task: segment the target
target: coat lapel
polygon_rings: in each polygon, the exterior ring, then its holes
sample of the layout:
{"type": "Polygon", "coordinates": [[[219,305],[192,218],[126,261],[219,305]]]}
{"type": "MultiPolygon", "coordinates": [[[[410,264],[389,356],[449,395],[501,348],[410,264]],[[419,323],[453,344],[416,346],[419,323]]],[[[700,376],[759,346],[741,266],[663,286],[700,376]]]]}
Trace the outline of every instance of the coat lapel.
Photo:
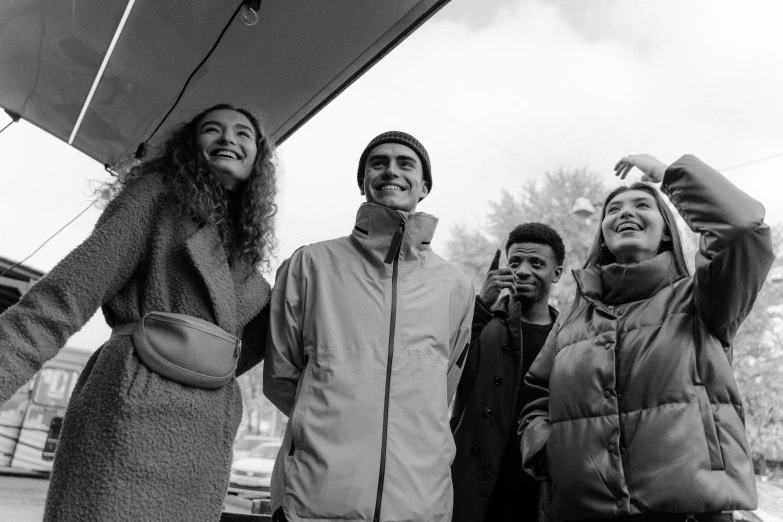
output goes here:
{"type": "Polygon", "coordinates": [[[188,253],[195,267],[206,284],[212,303],[218,326],[231,333],[237,333],[238,327],[234,284],[219,233],[216,227],[211,225],[203,225],[186,241],[188,253]]]}
{"type": "Polygon", "coordinates": [[[232,273],[236,295],[237,325],[242,328],[259,313],[269,300],[271,292],[271,287],[264,277],[247,262],[243,258],[234,262],[234,269],[232,273]]]}

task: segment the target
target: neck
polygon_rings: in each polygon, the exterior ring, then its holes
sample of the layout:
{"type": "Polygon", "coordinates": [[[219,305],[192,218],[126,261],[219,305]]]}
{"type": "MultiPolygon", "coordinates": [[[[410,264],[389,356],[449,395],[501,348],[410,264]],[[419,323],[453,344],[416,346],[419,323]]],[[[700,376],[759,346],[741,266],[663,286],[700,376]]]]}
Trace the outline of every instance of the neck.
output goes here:
{"type": "Polygon", "coordinates": [[[515,295],[510,296],[509,308],[513,308],[518,303],[520,307],[521,320],[527,323],[543,325],[550,324],[552,321],[548,305],[548,298],[535,301],[523,299],[518,299],[515,295]]]}

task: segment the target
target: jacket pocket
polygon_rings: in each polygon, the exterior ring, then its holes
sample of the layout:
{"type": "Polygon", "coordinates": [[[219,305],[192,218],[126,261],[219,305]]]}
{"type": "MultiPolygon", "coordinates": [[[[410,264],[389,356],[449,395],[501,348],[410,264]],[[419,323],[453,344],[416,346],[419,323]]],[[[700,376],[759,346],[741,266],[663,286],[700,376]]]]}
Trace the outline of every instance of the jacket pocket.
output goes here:
{"type": "Polygon", "coordinates": [[[714,418],[711,405],[704,385],[698,384],[694,386],[697,397],[710,459],[710,465],[712,470],[721,470],[725,469],[724,461],[717,431],[717,427],[714,418]]]}

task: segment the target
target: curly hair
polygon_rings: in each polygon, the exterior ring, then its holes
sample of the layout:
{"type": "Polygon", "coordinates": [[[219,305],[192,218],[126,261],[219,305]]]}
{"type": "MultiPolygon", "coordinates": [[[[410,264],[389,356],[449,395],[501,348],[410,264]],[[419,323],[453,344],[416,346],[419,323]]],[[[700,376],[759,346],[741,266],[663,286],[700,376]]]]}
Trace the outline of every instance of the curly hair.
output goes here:
{"type": "Polygon", "coordinates": [[[512,230],[507,241],[505,250],[507,254],[511,245],[515,243],[533,243],[551,246],[554,253],[557,265],[562,265],[565,257],[565,247],[561,237],[551,226],[544,224],[535,222],[520,224],[512,230]]]}
{"type": "Polygon", "coordinates": [[[228,249],[234,248],[237,255],[245,259],[256,268],[268,268],[270,259],[276,248],[276,238],[274,234],[274,217],[278,210],[274,199],[277,193],[276,168],[274,148],[259,121],[250,111],[227,104],[218,104],[202,111],[188,122],[177,126],[160,146],[152,157],[135,166],[124,176],[120,176],[111,191],[114,196],[126,185],[141,177],[154,172],[162,172],[170,182],[177,209],[181,215],[189,217],[201,224],[211,224],[218,227],[224,246],[228,249]],[[220,181],[220,176],[210,165],[199,148],[196,141],[199,123],[210,113],[219,110],[233,110],[247,117],[255,130],[257,153],[250,175],[241,194],[241,209],[237,222],[233,223],[229,211],[227,190],[220,181]]]}

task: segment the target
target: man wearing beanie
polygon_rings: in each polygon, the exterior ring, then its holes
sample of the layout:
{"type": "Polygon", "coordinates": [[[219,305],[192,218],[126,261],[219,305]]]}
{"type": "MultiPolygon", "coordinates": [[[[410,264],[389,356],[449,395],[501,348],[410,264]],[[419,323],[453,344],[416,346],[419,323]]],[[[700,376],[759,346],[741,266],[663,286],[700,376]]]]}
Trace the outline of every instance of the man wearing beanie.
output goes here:
{"type": "Polygon", "coordinates": [[[360,155],[357,184],[367,201],[360,206],[351,235],[299,248],[279,269],[271,300],[270,334],[264,372],[264,394],[290,419],[272,477],[272,520],[409,521],[451,521],[453,498],[450,466],[456,452],[449,425],[449,404],[455,392],[470,335],[475,293],[467,277],[432,251],[430,247],[438,218],[414,210],[432,189],[431,163],[425,147],[411,135],[394,130],[375,137],[360,155]]]}

